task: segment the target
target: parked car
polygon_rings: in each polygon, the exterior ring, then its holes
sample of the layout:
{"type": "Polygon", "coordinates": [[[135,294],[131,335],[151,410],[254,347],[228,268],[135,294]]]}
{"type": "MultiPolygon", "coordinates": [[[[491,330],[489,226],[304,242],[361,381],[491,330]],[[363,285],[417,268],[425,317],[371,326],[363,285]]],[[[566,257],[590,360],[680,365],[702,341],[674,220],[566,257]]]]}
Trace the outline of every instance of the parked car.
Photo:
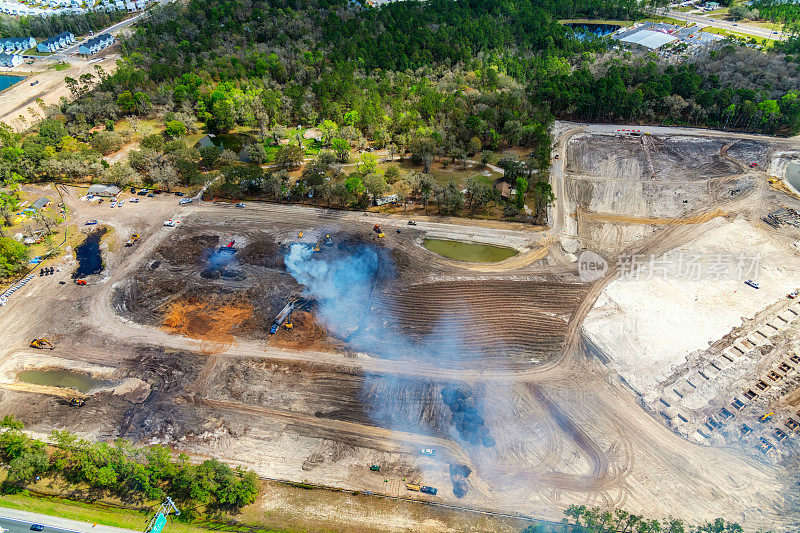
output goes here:
{"type": "Polygon", "coordinates": [[[149,193],[145,196],[150,197],[152,197],[150,198],[154,197],[154,194],[153,193],[149,193]]]}
{"type": "Polygon", "coordinates": [[[40,524],[32,524],[30,528],[31,531],[35,531],[40,532],[44,530],[44,526],[40,524]]]}
{"type": "Polygon", "coordinates": [[[753,288],[758,289],[759,289],[759,285],[756,281],[749,279],[745,281],[745,284],[753,288]]]}
{"type": "Polygon", "coordinates": [[[408,225],[412,226],[416,226],[418,224],[415,221],[411,220],[409,220],[408,223],[408,225]]]}
{"type": "Polygon", "coordinates": [[[237,204],[236,202],[236,207],[240,207],[241,208],[245,207],[245,204],[242,202],[238,202],[237,204]]]}
{"type": "Polygon", "coordinates": [[[91,220],[86,221],[85,225],[94,225],[98,223],[99,222],[95,219],[91,220]]]}
{"type": "Polygon", "coordinates": [[[174,227],[181,222],[178,220],[168,219],[170,220],[166,220],[163,224],[163,226],[172,227],[174,227]]]}
{"type": "Polygon", "coordinates": [[[130,202],[133,203],[139,203],[140,201],[140,199],[138,198],[134,198],[130,199],[130,202]]]}
{"type": "Polygon", "coordinates": [[[179,205],[184,205],[189,204],[193,201],[192,200],[191,198],[183,198],[179,201],[179,205]]]}

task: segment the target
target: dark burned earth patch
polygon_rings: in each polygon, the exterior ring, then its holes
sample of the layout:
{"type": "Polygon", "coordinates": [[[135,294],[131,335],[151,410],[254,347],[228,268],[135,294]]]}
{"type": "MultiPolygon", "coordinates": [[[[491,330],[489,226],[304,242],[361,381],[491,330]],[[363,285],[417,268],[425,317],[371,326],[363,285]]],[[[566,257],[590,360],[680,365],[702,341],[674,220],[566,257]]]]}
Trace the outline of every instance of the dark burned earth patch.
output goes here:
{"type": "Polygon", "coordinates": [[[131,406],[125,411],[118,436],[137,441],[154,439],[171,442],[179,439],[188,433],[195,433],[204,424],[194,407],[175,401],[191,389],[206,361],[204,356],[183,352],[149,349],[143,350],[125,361],[125,366],[151,386],[151,393],[144,403],[131,406]]]}
{"type": "Polygon", "coordinates": [[[221,304],[228,302],[243,302],[253,307],[254,313],[236,332],[242,335],[263,338],[275,316],[285,304],[285,298],[301,290],[283,266],[284,248],[278,245],[272,236],[264,232],[253,232],[244,236],[245,246],[231,253],[219,244],[229,242],[227,233],[206,229],[194,234],[185,231],[181,228],[159,247],[148,261],[144,263],[128,282],[120,285],[115,292],[114,303],[117,312],[140,323],[158,327],[162,324],[173,303],[190,299],[221,304]]]}

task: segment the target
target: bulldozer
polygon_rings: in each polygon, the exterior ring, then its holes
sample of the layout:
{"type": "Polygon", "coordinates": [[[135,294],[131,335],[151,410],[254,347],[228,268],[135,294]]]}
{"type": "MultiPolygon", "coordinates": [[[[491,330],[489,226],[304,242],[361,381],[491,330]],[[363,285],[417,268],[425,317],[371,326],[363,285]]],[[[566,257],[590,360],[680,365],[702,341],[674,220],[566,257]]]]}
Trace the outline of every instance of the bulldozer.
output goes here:
{"type": "Polygon", "coordinates": [[[55,346],[46,339],[35,339],[30,342],[30,348],[43,349],[48,349],[53,350],[55,346]]]}
{"type": "Polygon", "coordinates": [[[85,398],[72,397],[68,402],[69,405],[73,407],[81,407],[85,404],[86,400],[85,398]]]}
{"type": "Polygon", "coordinates": [[[293,323],[291,322],[286,322],[284,325],[285,329],[288,330],[293,330],[293,323]]]}

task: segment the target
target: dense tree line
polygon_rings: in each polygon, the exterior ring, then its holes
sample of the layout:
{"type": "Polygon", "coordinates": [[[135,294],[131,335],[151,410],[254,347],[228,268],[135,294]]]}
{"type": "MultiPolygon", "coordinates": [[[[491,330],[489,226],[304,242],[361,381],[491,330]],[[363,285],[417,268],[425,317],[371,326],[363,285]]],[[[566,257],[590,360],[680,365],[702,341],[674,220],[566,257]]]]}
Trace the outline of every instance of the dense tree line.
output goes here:
{"type": "Polygon", "coordinates": [[[47,16],[30,16],[16,17],[0,13],[0,37],[34,37],[43,40],[66,31],[71,32],[77,36],[87,34],[91,31],[99,31],[127,17],[127,13],[120,11],[107,12],[101,11],[91,11],[80,14],[64,13],[47,16]]]}
{"type": "Polygon", "coordinates": [[[17,491],[40,479],[52,479],[68,483],[78,488],[87,488],[94,497],[112,496],[133,503],[149,503],[162,500],[167,494],[180,506],[182,518],[190,519],[206,513],[235,512],[254,501],[259,492],[259,480],[253,472],[239,467],[232,469],[224,463],[211,459],[197,464],[184,455],[174,456],[167,448],[160,446],[136,448],[126,441],[118,440],[112,443],[92,443],[67,432],[53,431],[50,444],[24,434],[22,423],[8,416],[0,422],[0,460],[7,474],[0,488],[4,493],[17,491]]]}
{"type": "Polygon", "coordinates": [[[718,518],[711,522],[698,526],[687,525],[679,518],[670,517],[662,520],[649,519],[620,509],[613,510],[587,507],[583,505],[570,505],[564,512],[563,525],[551,525],[539,524],[526,527],[521,533],[700,533],[743,533],[743,529],[738,523],[728,522],[722,518],[718,518]]]}

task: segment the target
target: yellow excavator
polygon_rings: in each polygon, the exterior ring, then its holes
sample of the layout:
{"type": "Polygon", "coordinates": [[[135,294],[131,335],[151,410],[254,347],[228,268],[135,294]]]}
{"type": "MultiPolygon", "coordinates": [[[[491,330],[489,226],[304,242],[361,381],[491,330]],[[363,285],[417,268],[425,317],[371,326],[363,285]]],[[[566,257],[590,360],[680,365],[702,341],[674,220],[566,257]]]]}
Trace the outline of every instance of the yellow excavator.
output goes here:
{"type": "Polygon", "coordinates": [[[321,237],[316,243],[313,249],[313,252],[319,252],[322,245],[328,246],[329,247],[333,245],[333,241],[330,235],[326,235],[325,237],[321,237]]]}
{"type": "Polygon", "coordinates": [[[53,350],[55,346],[46,339],[35,339],[30,342],[30,348],[43,349],[48,349],[53,350]]]}

